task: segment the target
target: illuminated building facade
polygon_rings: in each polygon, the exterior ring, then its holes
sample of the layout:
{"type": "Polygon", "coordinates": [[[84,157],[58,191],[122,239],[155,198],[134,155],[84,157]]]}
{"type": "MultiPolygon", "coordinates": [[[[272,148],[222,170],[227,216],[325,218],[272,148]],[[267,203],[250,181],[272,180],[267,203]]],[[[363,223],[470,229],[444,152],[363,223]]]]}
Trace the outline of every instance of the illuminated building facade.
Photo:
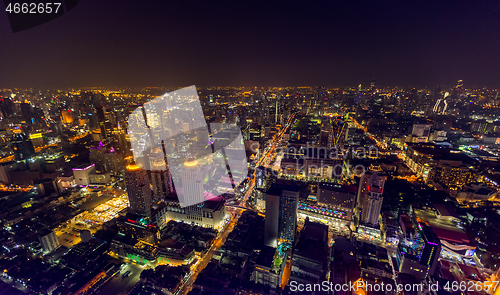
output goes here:
{"type": "Polygon", "coordinates": [[[72,114],[71,110],[63,110],[61,113],[61,121],[66,124],[70,124],[72,123],[74,119],[73,118],[73,112],[72,114]]]}
{"type": "Polygon", "coordinates": [[[123,216],[117,219],[117,225],[119,232],[124,234],[129,235],[133,238],[145,243],[152,244],[156,243],[159,239],[159,234],[158,229],[155,225],[148,224],[146,218],[139,218],[131,219],[123,216]]]}
{"type": "Polygon", "coordinates": [[[115,175],[122,174],[124,170],[124,159],[122,154],[117,152],[113,147],[106,147],[101,141],[97,147],[90,148],[90,162],[96,166],[96,170],[102,172],[108,172],[115,175]]]}
{"type": "Polygon", "coordinates": [[[353,217],[355,201],[356,199],[357,187],[341,185],[330,183],[318,183],[317,196],[311,195],[305,200],[300,200],[298,203],[298,212],[300,217],[309,217],[310,219],[328,223],[333,229],[341,231],[348,231],[352,221],[353,217]]]}
{"type": "MultiPolygon", "coordinates": [[[[281,259],[279,258],[274,258],[278,256],[276,252],[280,252],[282,247],[277,248],[266,246],[265,245],[260,252],[256,260],[255,266],[251,276],[250,280],[256,283],[271,287],[273,291],[277,289],[281,284],[283,272],[286,263],[282,261],[279,266],[276,259],[281,259]]],[[[286,255],[286,249],[284,254],[286,255]]]]}
{"type": "Polygon", "coordinates": [[[261,188],[265,190],[269,189],[269,188],[276,180],[276,176],[274,175],[274,171],[268,168],[262,167],[264,166],[260,166],[255,169],[257,170],[256,177],[256,188],[261,188]]]}
{"type": "Polygon", "coordinates": [[[44,254],[46,254],[52,252],[57,249],[60,245],[56,235],[54,231],[46,229],[47,230],[42,230],[39,234],[39,241],[43,249],[44,254]]]}
{"type": "Polygon", "coordinates": [[[396,260],[399,265],[399,272],[412,275],[419,279],[423,279],[429,275],[434,275],[441,252],[441,244],[440,240],[434,232],[432,228],[422,223],[418,223],[418,229],[415,235],[415,239],[409,243],[407,242],[403,242],[398,245],[398,251],[396,251],[396,260]]]}
{"type": "Polygon", "coordinates": [[[354,206],[356,198],[357,190],[355,186],[340,185],[331,183],[318,183],[317,196],[317,201],[319,205],[325,205],[330,208],[337,209],[345,211],[349,219],[351,219],[354,206]]]}
{"type": "Polygon", "coordinates": [[[170,219],[184,222],[197,224],[204,227],[215,228],[215,229],[220,228],[226,215],[224,198],[220,197],[216,197],[199,204],[183,207],[177,202],[171,202],[166,204],[165,210],[158,212],[163,215],[156,219],[170,219]]]}
{"type": "Polygon", "coordinates": [[[372,165],[361,178],[358,191],[357,202],[357,211],[359,215],[359,223],[367,225],[378,226],[380,212],[383,200],[383,195],[382,197],[386,177],[383,173],[381,167],[372,165]]]}
{"type": "Polygon", "coordinates": [[[451,149],[428,143],[429,144],[407,144],[406,155],[406,164],[418,177],[422,177],[427,183],[436,183],[454,189],[460,189],[475,180],[477,172],[477,162],[460,151],[451,149]]]}
{"type": "Polygon", "coordinates": [[[148,179],[147,172],[137,165],[128,165],[125,174],[125,182],[128,196],[132,213],[145,216],[150,216],[151,212],[152,198],[150,185],[148,179]]]}
{"type": "Polygon", "coordinates": [[[280,198],[279,211],[279,235],[280,241],[289,243],[293,243],[295,239],[296,226],[297,218],[297,208],[298,200],[299,196],[298,187],[296,188],[287,188],[286,190],[282,190],[280,198]]]}
{"type": "Polygon", "coordinates": [[[183,197],[179,199],[180,205],[185,206],[188,204],[196,204],[201,202],[204,200],[203,181],[203,175],[202,171],[201,166],[196,160],[192,159],[184,163],[182,173],[182,181],[183,197]]]}
{"type": "Polygon", "coordinates": [[[304,168],[304,172],[306,177],[310,178],[333,179],[340,180],[342,176],[343,170],[343,159],[338,155],[336,151],[331,151],[330,149],[322,148],[309,148],[305,153],[304,168]]]}
{"type": "Polygon", "coordinates": [[[86,186],[90,184],[91,183],[90,174],[95,172],[95,165],[93,164],[91,165],[83,165],[72,169],[74,176],[76,185],[86,186]]]}

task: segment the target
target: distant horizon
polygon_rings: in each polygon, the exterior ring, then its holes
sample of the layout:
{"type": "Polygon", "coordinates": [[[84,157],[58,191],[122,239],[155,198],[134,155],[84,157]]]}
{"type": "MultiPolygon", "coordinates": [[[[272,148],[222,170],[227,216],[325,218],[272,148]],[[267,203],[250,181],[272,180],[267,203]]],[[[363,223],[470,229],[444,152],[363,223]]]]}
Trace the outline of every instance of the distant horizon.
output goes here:
{"type": "MultiPolygon", "coordinates": [[[[329,89],[334,88],[357,88],[360,84],[363,89],[370,88],[370,83],[362,83],[357,85],[329,86],[324,85],[300,86],[293,86],[289,85],[285,86],[280,85],[264,86],[249,86],[227,85],[197,85],[197,84],[173,86],[79,86],[81,87],[73,86],[57,87],[53,86],[43,87],[45,86],[29,87],[0,87],[2,91],[15,89],[22,90],[73,90],[71,89],[78,90],[86,89],[90,90],[95,89],[95,90],[104,89],[145,89],[149,88],[154,89],[178,89],[193,85],[200,89],[215,88],[256,88],[260,89],[277,88],[325,88],[329,89]]],[[[426,89],[433,90],[438,87],[442,87],[442,90],[455,87],[457,84],[440,84],[433,86],[419,86],[387,85],[380,85],[376,84],[375,88],[378,89],[397,88],[404,89],[426,89]]],[[[500,86],[467,86],[466,83],[462,89],[480,89],[485,88],[491,90],[497,90],[500,86]]]]}

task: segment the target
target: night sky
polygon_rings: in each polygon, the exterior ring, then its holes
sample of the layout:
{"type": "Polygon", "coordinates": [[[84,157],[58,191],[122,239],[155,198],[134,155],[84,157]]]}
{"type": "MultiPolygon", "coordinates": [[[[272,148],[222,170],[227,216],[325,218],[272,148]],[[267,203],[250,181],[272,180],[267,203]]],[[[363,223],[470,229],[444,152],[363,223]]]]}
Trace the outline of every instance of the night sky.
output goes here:
{"type": "Polygon", "coordinates": [[[500,86],[500,1],[406,1],[351,1],[241,1],[95,0],[81,0],[76,7],[59,18],[34,28],[13,34],[2,2],[0,6],[0,87],[72,87],[93,86],[116,87],[159,86],[185,87],[189,85],[210,86],[356,86],[360,83],[366,85],[374,78],[380,86],[422,86],[453,85],[462,78],[466,86],[500,86]]]}

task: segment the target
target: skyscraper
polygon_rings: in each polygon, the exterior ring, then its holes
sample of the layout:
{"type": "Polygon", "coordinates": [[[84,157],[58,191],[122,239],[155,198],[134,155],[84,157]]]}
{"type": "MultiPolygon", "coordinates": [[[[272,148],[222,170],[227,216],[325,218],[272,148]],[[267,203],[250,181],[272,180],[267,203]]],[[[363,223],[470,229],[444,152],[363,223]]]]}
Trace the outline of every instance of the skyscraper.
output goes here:
{"type": "Polygon", "coordinates": [[[420,261],[422,265],[426,265],[428,268],[428,274],[433,276],[439,262],[438,261],[441,251],[441,245],[440,240],[434,232],[431,227],[424,224],[422,227],[422,233],[423,245],[422,252],[420,256],[420,261]]]}
{"type": "Polygon", "coordinates": [[[151,209],[152,201],[151,190],[148,179],[147,172],[137,165],[128,165],[125,174],[125,182],[126,186],[131,209],[132,213],[140,215],[149,216],[151,215],[151,209]]]}
{"type": "Polygon", "coordinates": [[[172,184],[169,170],[167,164],[167,170],[159,169],[165,167],[164,160],[160,159],[152,161],[151,166],[152,167],[151,172],[151,181],[153,192],[153,196],[157,199],[164,199],[169,193],[173,191],[172,188],[172,184]]]}
{"type": "Polygon", "coordinates": [[[184,163],[182,173],[182,185],[183,191],[182,198],[179,194],[179,202],[183,208],[185,206],[188,204],[196,204],[204,201],[203,179],[203,175],[201,167],[198,162],[194,159],[190,159],[184,163]]]}
{"type": "Polygon", "coordinates": [[[279,184],[274,184],[265,192],[266,206],[265,229],[265,244],[269,246],[276,247],[279,242],[285,242],[292,243],[295,238],[297,211],[297,206],[299,194],[299,187],[279,184]]]}
{"type": "Polygon", "coordinates": [[[277,247],[279,234],[279,192],[273,193],[269,191],[265,194],[266,209],[265,218],[265,234],[264,243],[268,246],[277,247]]]}
{"type": "Polygon", "coordinates": [[[371,165],[369,169],[361,178],[358,191],[357,202],[357,214],[361,216],[359,220],[361,224],[377,226],[378,222],[379,216],[383,199],[383,190],[386,178],[380,166],[371,165]]]}
{"type": "Polygon", "coordinates": [[[298,187],[291,187],[286,189],[281,192],[279,211],[279,233],[280,241],[291,243],[295,240],[295,236],[297,216],[297,206],[299,194],[298,187]]]}

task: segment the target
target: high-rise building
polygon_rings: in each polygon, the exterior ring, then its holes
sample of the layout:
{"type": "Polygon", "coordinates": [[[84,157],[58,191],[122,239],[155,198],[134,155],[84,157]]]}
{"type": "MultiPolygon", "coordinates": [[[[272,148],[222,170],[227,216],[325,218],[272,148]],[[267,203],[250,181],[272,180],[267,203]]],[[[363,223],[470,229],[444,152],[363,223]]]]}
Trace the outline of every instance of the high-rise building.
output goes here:
{"type": "Polygon", "coordinates": [[[434,232],[431,227],[424,224],[422,227],[422,234],[423,244],[422,252],[420,256],[420,260],[421,264],[427,266],[429,275],[434,275],[437,266],[441,251],[441,244],[440,240],[434,232]]]}
{"type": "Polygon", "coordinates": [[[295,240],[295,236],[297,216],[297,205],[299,196],[298,187],[293,188],[291,187],[284,190],[282,190],[280,198],[279,215],[279,237],[281,242],[286,242],[291,243],[295,240]]]}
{"type": "Polygon", "coordinates": [[[271,191],[265,194],[266,211],[265,216],[265,237],[264,241],[267,246],[277,247],[279,234],[279,199],[280,193],[274,194],[271,191]]]}
{"type": "Polygon", "coordinates": [[[147,172],[137,165],[130,165],[126,167],[125,176],[125,182],[128,196],[132,213],[140,215],[149,216],[151,215],[151,209],[152,201],[151,190],[150,185],[148,179],[147,172]]]}
{"type": "Polygon", "coordinates": [[[33,145],[33,144],[27,135],[23,133],[18,133],[13,136],[12,143],[13,149],[14,151],[15,159],[19,161],[28,159],[35,155],[35,151],[33,145]]]}
{"type": "Polygon", "coordinates": [[[370,167],[361,178],[358,190],[357,203],[357,213],[360,217],[359,222],[366,225],[370,225],[374,226],[378,225],[379,217],[383,199],[383,191],[386,178],[380,166],[371,165],[370,167]]]}
{"type": "Polygon", "coordinates": [[[203,175],[201,167],[198,162],[194,159],[190,159],[184,163],[182,173],[182,184],[183,192],[182,196],[183,197],[179,196],[179,202],[182,207],[186,206],[188,204],[196,204],[204,201],[203,179],[203,175]]]}
{"type": "Polygon", "coordinates": [[[165,161],[162,159],[158,159],[151,162],[151,181],[153,193],[154,198],[159,199],[164,199],[167,195],[173,191],[172,187],[172,183],[170,173],[168,166],[169,165],[165,166],[165,161]],[[165,167],[167,167],[167,170],[161,170],[165,167]]]}
{"type": "Polygon", "coordinates": [[[13,107],[13,103],[10,98],[3,93],[3,95],[0,95],[0,114],[1,114],[3,118],[7,118],[13,115],[14,114],[13,107]]]}
{"type": "Polygon", "coordinates": [[[266,208],[265,229],[265,244],[269,246],[276,247],[279,242],[285,242],[292,243],[295,238],[298,198],[299,196],[298,187],[279,184],[273,184],[265,193],[266,208]]]}
{"type": "Polygon", "coordinates": [[[398,245],[398,251],[396,251],[396,260],[399,266],[399,272],[409,274],[416,277],[418,279],[423,279],[429,275],[434,275],[438,264],[442,246],[441,245],[441,241],[435,233],[432,228],[422,223],[418,223],[419,230],[415,233],[415,237],[410,244],[403,242],[398,245]]]}
{"type": "Polygon", "coordinates": [[[54,231],[53,230],[45,229],[46,230],[42,230],[39,234],[39,241],[42,247],[44,254],[46,254],[51,252],[57,249],[60,245],[56,235],[54,231]]]}
{"type": "Polygon", "coordinates": [[[101,140],[98,146],[90,148],[90,162],[95,165],[97,171],[102,172],[108,172],[115,175],[123,173],[124,167],[124,155],[115,150],[115,148],[111,146],[109,147],[105,146],[101,140]]]}

